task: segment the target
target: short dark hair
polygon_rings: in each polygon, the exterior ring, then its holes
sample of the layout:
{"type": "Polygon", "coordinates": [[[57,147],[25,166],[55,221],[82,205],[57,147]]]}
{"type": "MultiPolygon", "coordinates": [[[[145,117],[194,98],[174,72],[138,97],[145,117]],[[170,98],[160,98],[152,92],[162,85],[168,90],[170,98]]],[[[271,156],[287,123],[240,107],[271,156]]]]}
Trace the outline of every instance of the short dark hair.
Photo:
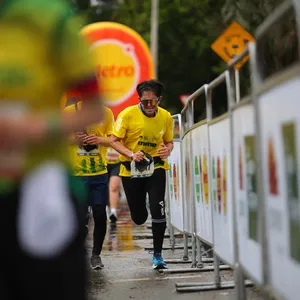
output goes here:
{"type": "Polygon", "coordinates": [[[147,80],[138,84],[136,88],[139,97],[141,97],[144,91],[151,91],[155,93],[157,97],[160,97],[165,89],[164,85],[160,82],[157,80],[147,80]]]}
{"type": "Polygon", "coordinates": [[[72,96],[68,98],[65,103],[65,107],[70,106],[76,104],[74,105],[78,104],[79,101],[80,103],[81,99],[76,96],[72,96]]]}

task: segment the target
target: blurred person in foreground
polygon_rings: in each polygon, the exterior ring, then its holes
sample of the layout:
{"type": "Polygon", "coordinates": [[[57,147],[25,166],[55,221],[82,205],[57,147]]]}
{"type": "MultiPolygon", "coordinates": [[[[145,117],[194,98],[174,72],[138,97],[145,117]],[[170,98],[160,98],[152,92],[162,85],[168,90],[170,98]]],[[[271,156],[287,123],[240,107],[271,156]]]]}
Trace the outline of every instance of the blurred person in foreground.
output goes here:
{"type": "Polygon", "coordinates": [[[85,282],[84,234],[81,226],[84,221],[80,203],[83,191],[68,170],[65,139],[70,132],[80,130],[89,124],[102,120],[103,108],[98,98],[98,88],[88,48],[79,35],[81,20],[71,16],[71,9],[66,1],[52,0],[43,1],[33,0],[0,0],[0,182],[0,226],[2,242],[0,246],[0,299],[73,299],[86,299],[85,282]],[[59,100],[63,92],[70,89],[76,90],[83,98],[83,109],[76,115],[62,115],[59,109],[59,100]]]}
{"type": "Polygon", "coordinates": [[[152,219],[153,245],[154,249],[153,262],[153,268],[156,269],[166,268],[166,264],[161,255],[166,224],[165,204],[166,170],[170,169],[166,160],[173,150],[173,120],[171,114],[167,111],[159,107],[161,101],[164,88],[162,84],[155,80],[149,80],[139,83],[136,89],[140,100],[139,104],[127,108],[120,113],[114,125],[111,146],[121,154],[120,159],[121,163],[120,174],[130,211],[132,220],[138,225],[144,224],[148,217],[148,213],[146,205],[146,193],[149,197],[150,212],[152,219]]]}
{"type": "MultiPolygon", "coordinates": [[[[107,224],[106,207],[108,203],[108,173],[106,159],[106,148],[110,142],[109,136],[112,134],[112,129],[114,118],[112,111],[108,107],[104,107],[104,120],[88,126],[85,130],[74,132],[69,139],[69,146],[71,162],[72,163],[73,175],[81,179],[88,191],[88,202],[86,206],[86,211],[87,215],[86,222],[86,236],[88,232],[88,206],[91,206],[94,221],[93,242],[92,254],[90,262],[92,269],[102,269],[104,266],[100,256],[104,240],[106,234],[107,224]]],[[[78,113],[82,108],[82,101],[78,101],[66,107],[64,111],[71,113],[78,113]]]]}

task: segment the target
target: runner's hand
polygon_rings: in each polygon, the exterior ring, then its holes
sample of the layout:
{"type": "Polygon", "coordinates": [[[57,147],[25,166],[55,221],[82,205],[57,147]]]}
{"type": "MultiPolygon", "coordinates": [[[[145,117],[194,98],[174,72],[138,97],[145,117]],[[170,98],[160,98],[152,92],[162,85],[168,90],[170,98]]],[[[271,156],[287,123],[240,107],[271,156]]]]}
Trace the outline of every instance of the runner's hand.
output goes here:
{"type": "Polygon", "coordinates": [[[96,135],[94,134],[90,134],[92,135],[87,135],[84,140],[87,144],[91,145],[95,145],[99,144],[99,137],[96,135]]]}
{"type": "Polygon", "coordinates": [[[88,135],[82,132],[78,132],[75,134],[76,140],[77,140],[79,145],[83,145],[84,146],[88,144],[86,143],[85,140],[87,136],[88,135]]]}
{"type": "Polygon", "coordinates": [[[140,151],[139,151],[135,153],[134,154],[132,158],[135,162],[139,162],[143,160],[144,158],[144,153],[140,151]]]}
{"type": "Polygon", "coordinates": [[[161,144],[161,148],[158,151],[158,155],[159,155],[161,159],[165,159],[165,158],[169,157],[170,153],[170,151],[168,147],[163,144],[161,144]]]}

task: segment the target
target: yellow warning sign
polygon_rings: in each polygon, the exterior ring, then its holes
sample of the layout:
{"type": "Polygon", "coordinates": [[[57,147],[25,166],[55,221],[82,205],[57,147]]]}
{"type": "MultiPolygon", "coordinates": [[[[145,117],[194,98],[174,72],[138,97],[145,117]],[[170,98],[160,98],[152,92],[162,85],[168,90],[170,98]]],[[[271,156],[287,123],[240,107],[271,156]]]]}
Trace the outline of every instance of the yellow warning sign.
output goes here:
{"type": "MultiPolygon", "coordinates": [[[[226,62],[228,62],[241,53],[249,42],[254,41],[254,37],[244,29],[241,25],[236,22],[233,22],[219,37],[211,46],[212,49],[226,62]]],[[[237,64],[235,68],[238,69],[250,58],[246,56],[244,60],[237,64]]]]}

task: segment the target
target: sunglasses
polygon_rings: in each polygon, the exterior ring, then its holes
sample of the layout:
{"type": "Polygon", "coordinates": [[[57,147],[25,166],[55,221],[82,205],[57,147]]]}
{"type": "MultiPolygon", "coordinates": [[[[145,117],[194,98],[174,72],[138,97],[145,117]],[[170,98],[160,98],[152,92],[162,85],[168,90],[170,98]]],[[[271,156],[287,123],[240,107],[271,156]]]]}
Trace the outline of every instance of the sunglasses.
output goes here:
{"type": "Polygon", "coordinates": [[[151,99],[140,99],[141,103],[146,107],[151,106],[149,107],[153,107],[156,106],[159,99],[159,97],[151,99]]]}

